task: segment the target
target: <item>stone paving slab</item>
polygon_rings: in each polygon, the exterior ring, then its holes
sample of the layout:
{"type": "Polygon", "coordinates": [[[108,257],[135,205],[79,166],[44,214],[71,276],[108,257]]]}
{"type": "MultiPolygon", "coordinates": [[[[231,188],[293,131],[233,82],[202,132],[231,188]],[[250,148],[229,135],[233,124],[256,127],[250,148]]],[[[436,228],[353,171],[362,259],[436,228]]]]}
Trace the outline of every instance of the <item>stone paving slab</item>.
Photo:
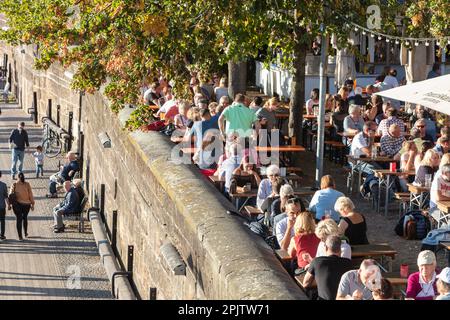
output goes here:
{"type": "Polygon", "coordinates": [[[43,131],[41,127],[34,124],[30,116],[13,104],[2,106],[2,113],[0,117],[0,168],[3,174],[2,180],[10,187],[12,182],[10,175],[11,158],[8,142],[9,135],[12,129],[16,127],[18,122],[24,121],[30,138],[30,150],[25,154],[24,171],[27,181],[31,184],[36,203],[35,210],[29,213],[29,238],[19,243],[15,224],[16,220],[12,211],[7,211],[6,220],[6,240],[0,242],[0,299],[71,299],[112,299],[110,291],[111,287],[105,271],[100,261],[95,241],[88,222],[84,233],[78,233],[78,221],[64,221],[67,227],[65,233],[55,235],[52,230],[53,221],[52,208],[62,200],[63,194],[60,194],[58,199],[48,199],[44,196],[48,190],[48,177],[58,170],[59,162],[63,163],[63,156],[51,159],[44,158],[44,178],[35,178],[34,161],[32,153],[40,142],[43,131]]]}

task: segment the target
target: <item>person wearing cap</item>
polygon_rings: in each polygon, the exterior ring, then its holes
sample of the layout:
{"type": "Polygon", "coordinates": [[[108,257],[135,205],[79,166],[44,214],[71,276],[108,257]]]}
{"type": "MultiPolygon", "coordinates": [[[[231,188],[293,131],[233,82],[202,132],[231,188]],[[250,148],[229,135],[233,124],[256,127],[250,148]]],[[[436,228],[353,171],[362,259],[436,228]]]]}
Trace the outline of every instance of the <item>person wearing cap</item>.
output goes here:
{"type": "Polygon", "coordinates": [[[420,271],[411,274],[408,278],[407,288],[406,293],[406,298],[412,298],[416,300],[433,300],[438,293],[436,285],[437,274],[436,273],[436,259],[435,254],[429,250],[425,250],[419,253],[417,263],[420,271]]]}
{"type": "Polygon", "coordinates": [[[450,300],[450,268],[446,266],[437,277],[438,279],[436,283],[437,289],[440,295],[436,297],[436,300],[450,300]]]}

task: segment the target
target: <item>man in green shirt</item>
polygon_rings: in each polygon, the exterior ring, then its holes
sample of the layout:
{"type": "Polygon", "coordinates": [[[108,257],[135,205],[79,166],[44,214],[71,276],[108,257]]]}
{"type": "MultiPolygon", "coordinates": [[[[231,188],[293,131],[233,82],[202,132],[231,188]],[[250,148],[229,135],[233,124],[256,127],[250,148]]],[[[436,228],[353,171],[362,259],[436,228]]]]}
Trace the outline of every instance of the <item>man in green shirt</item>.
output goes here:
{"type": "Polygon", "coordinates": [[[233,104],[225,109],[220,116],[218,120],[219,124],[219,128],[222,135],[228,136],[231,134],[237,133],[239,137],[244,138],[250,137],[253,135],[256,139],[255,133],[259,131],[260,125],[258,118],[255,113],[245,105],[245,96],[242,94],[237,94],[233,104]],[[252,126],[255,122],[255,132],[253,131],[252,126]],[[225,127],[225,119],[226,121],[226,130],[225,127]]]}

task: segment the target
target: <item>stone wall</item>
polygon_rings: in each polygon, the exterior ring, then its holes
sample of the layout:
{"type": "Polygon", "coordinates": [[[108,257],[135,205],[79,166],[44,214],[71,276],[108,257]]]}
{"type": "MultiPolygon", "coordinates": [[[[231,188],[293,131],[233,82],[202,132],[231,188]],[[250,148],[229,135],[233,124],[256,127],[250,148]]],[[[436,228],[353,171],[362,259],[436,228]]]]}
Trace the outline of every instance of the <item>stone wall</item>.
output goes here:
{"type": "Polygon", "coordinates": [[[157,299],[306,299],[303,294],[262,239],[250,232],[242,223],[240,218],[226,215],[226,211],[230,204],[198,171],[193,165],[177,165],[170,158],[172,143],[159,133],[127,132],[122,129],[123,122],[131,110],[126,109],[118,116],[111,113],[101,94],[83,96],[80,127],[76,125],[79,118],[79,95],[68,88],[69,80],[60,67],[54,66],[48,72],[37,73],[31,69],[32,54],[19,54],[20,49],[10,50],[3,48],[15,59],[19,76],[17,83],[22,93],[22,108],[31,107],[32,91],[38,92],[39,114],[44,116],[50,98],[56,111],[56,104],[61,104],[61,124],[65,123],[69,111],[74,112],[74,136],[79,129],[84,135],[83,178],[92,203],[97,203],[102,184],[105,190],[104,211],[106,225],[112,230],[113,211],[117,211],[117,250],[123,265],[127,266],[127,249],[131,244],[134,248],[133,269],[133,279],[138,293],[142,299],[149,299],[149,288],[157,288],[157,299]],[[186,265],[186,275],[174,275],[162,257],[160,247],[169,242],[175,247],[186,265]],[[111,139],[112,148],[104,149],[97,135],[105,131],[111,139]]]}

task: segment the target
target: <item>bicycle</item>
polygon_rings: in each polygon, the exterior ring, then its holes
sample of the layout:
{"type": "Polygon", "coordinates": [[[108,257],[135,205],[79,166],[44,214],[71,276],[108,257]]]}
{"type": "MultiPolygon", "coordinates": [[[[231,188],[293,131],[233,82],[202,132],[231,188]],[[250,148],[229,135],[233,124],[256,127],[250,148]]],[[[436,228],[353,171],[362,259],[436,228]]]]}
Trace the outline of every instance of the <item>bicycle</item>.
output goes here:
{"type": "Polygon", "coordinates": [[[61,153],[63,145],[59,134],[53,130],[47,122],[44,122],[44,132],[43,136],[42,145],[44,155],[50,158],[53,158],[57,156],[61,153]]]}

